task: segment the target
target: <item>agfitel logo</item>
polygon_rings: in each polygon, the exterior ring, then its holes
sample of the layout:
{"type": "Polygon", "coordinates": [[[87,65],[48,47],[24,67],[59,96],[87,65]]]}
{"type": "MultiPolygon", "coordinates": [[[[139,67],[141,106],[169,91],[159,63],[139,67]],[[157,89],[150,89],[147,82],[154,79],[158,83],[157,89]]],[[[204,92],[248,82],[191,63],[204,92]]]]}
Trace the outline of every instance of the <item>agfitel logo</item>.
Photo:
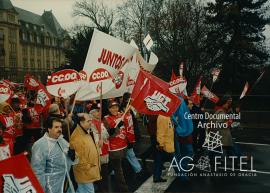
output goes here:
{"type": "Polygon", "coordinates": [[[4,181],[4,188],[3,193],[37,193],[37,192],[34,187],[33,187],[31,182],[28,177],[20,178],[16,178],[11,174],[5,174],[3,175],[4,181]]]}
{"type": "Polygon", "coordinates": [[[153,96],[147,96],[144,100],[146,103],[147,108],[152,111],[161,111],[168,112],[170,110],[168,106],[167,105],[171,100],[170,98],[163,94],[158,91],[156,91],[151,95],[153,96]]]}
{"type": "MultiPolygon", "coordinates": [[[[250,158],[250,170],[244,169],[243,166],[247,166],[249,163],[247,162],[248,158],[247,156],[239,156],[241,157],[233,156],[214,156],[214,159],[212,163],[214,164],[214,172],[217,172],[219,168],[220,169],[224,169],[224,171],[237,171],[237,170],[241,172],[256,172],[256,170],[254,170],[253,163],[253,157],[250,158]],[[231,166],[227,166],[229,162],[231,162],[231,166]],[[238,164],[235,163],[238,161],[238,164]]],[[[198,161],[196,165],[191,162],[193,162],[193,158],[188,156],[183,156],[179,161],[174,157],[171,162],[168,171],[169,171],[169,173],[172,168],[176,171],[181,172],[191,172],[194,168],[195,167],[202,171],[211,172],[211,169],[210,160],[208,156],[201,156],[198,161]]],[[[221,135],[220,136],[218,131],[216,132],[209,132],[206,136],[205,143],[204,141],[203,147],[207,148],[208,151],[223,154],[223,152],[221,140],[222,136],[221,135]]]]}

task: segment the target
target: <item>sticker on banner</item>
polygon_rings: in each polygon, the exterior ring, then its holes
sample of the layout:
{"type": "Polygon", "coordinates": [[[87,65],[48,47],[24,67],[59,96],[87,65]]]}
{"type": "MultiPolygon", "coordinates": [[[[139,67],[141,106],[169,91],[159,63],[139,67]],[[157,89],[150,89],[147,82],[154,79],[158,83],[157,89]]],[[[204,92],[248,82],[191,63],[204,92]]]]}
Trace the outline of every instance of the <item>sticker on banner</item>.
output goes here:
{"type": "Polygon", "coordinates": [[[11,174],[5,174],[3,175],[4,183],[4,189],[3,193],[23,192],[28,193],[28,192],[35,193],[37,192],[33,186],[31,182],[27,176],[23,178],[16,178],[11,174]]]}
{"type": "Polygon", "coordinates": [[[100,69],[97,69],[91,74],[89,82],[94,82],[104,80],[111,78],[112,78],[111,74],[107,70],[103,68],[98,68],[100,69]]]}
{"type": "Polygon", "coordinates": [[[169,107],[168,109],[167,105],[170,101],[171,103],[171,99],[165,95],[157,91],[156,91],[151,95],[153,96],[147,96],[144,100],[146,103],[148,109],[152,111],[162,111],[167,112],[169,111],[169,107]]]}
{"type": "Polygon", "coordinates": [[[124,73],[121,71],[120,70],[116,77],[115,76],[112,82],[115,84],[116,89],[119,89],[121,87],[124,77],[124,73]]]}

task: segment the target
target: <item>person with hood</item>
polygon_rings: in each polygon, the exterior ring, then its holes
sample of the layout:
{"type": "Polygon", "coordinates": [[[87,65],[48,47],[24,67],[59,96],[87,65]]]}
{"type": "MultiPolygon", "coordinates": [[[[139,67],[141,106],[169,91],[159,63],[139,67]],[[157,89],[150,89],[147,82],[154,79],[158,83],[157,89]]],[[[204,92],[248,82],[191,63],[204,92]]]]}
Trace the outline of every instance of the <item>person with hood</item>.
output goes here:
{"type": "Polygon", "coordinates": [[[32,148],[32,152],[31,163],[33,169],[45,193],[59,193],[63,192],[64,188],[65,177],[67,176],[71,190],[74,193],[74,189],[70,180],[69,174],[68,172],[73,161],[74,161],[75,157],[69,149],[69,145],[67,141],[63,139],[62,130],[62,120],[57,118],[48,118],[46,126],[46,132],[42,138],[35,142],[32,148]]]}
{"type": "MultiPolygon", "coordinates": [[[[180,95],[181,104],[178,108],[174,113],[172,119],[175,126],[175,152],[175,156],[178,162],[184,157],[187,156],[192,157],[193,155],[192,135],[193,129],[193,124],[192,119],[188,119],[186,114],[190,114],[190,112],[183,98],[180,95]]],[[[182,167],[185,169],[188,169],[188,159],[185,159],[182,163],[182,167]]],[[[189,179],[184,175],[180,175],[180,179],[185,181],[189,179]]],[[[179,171],[182,172],[184,171],[179,171]]]]}

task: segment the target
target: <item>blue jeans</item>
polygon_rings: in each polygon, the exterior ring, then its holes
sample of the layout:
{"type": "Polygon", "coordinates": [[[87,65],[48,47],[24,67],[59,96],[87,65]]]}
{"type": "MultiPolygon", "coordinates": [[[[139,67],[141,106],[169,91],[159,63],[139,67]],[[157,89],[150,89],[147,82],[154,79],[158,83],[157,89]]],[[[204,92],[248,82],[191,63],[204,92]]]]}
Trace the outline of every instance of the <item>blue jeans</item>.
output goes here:
{"type": "Polygon", "coordinates": [[[89,183],[85,184],[78,183],[78,187],[76,191],[76,193],[95,193],[95,192],[94,188],[93,183],[89,183]]]}
{"type": "MultiPolygon", "coordinates": [[[[175,156],[177,160],[178,164],[179,162],[183,157],[187,156],[191,158],[192,158],[193,154],[193,145],[191,144],[181,144],[177,138],[176,138],[174,142],[175,142],[175,156]]],[[[183,159],[183,162],[182,160],[181,164],[183,168],[183,169],[188,170],[188,165],[190,161],[190,159],[183,159]]],[[[180,173],[185,173],[184,171],[180,171],[180,173]]],[[[179,173],[179,171],[174,171],[177,173],[179,173]]],[[[182,177],[181,175],[180,179],[182,177]]]]}
{"type": "Polygon", "coordinates": [[[131,165],[135,173],[139,173],[142,169],[142,168],[134,152],[133,148],[129,148],[131,149],[127,149],[126,153],[126,157],[129,162],[131,165]]]}

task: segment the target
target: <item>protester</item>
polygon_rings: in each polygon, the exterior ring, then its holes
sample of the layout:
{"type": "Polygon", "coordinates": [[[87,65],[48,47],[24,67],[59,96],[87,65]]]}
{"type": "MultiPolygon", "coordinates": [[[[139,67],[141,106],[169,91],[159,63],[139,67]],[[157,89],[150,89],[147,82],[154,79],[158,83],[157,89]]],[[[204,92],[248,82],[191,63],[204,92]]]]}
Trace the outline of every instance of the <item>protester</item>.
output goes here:
{"type": "MultiPolygon", "coordinates": [[[[187,156],[192,157],[193,155],[192,136],[193,128],[193,124],[191,119],[186,118],[186,114],[190,114],[190,112],[185,102],[182,97],[180,97],[181,101],[181,104],[175,112],[172,119],[175,125],[175,141],[174,139],[175,145],[175,156],[178,163],[183,157],[187,156]]],[[[182,167],[185,169],[189,168],[188,167],[188,159],[186,159],[182,162],[182,167]]],[[[184,181],[188,180],[188,176],[187,178],[186,175],[180,175],[180,179],[184,181]]]]}
{"type": "Polygon", "coordinates": [[[157,115],[145,115],[143,116],[144,120],[144,123],[146,127],[148,135],[150,136],[150,140],[151,144],[150,145],[141,155],[143,167],[146,168],[146,159],[151,157],[151,155],[153,155],[156,149],[157,140],[156,140],[157,122],[157,115]]]}
{"type": "MultiPolygon", "coordinates": [[[[197,119],[192,119],[193,125],[193,130],[192,135],[193,139],[193,148],[195,152],[195,154],[201,154],[202,152],[202,146],[205,140],[205,136],[206,130],[198,125],[199,123],[203,124],[205,121],[205,119],[203,118],[199,118],[197,119]]],[[[192,99],[189,99],[188,102],[188,107],[190,111],[190,114],[195,115],[200,117],[204,117],[204,114],[201,109],[200,104],[196,105],[193,103],[192,99]],[[203,116],[200,116],[201,115],[203,116]]]]}
{"type": "Polygon", "coordinates": [[[41,124],[41,107],[37,105],[35,105],[35,103],[33,100],[28,102],[28,107],[22,111],[23,116],[22,118],[24,125],[23,135],[23,139],[24,141],[22,145],[25,150],[29,148],[30,150],[31,148],[33,143],[39,139],[40,139],[42,135],[41,124]]]}
{"type": "Polygon", "coordinates": [[[70,143],[72,149],[74,149],[79,160],[79,163],[73,166],[73,170],[76,182],[78,183],[78,187],[76,193],[95,193],[93,182],[97,181],[101,179],[100,170],[100,160],[98,148],[95,142],[94,135],[91,126],[91,119],[89,115],[85,113],[79,113],[78,116],[78,122],[77,126],[71,136],[70,143]]]}
{"type": "Polygon", "coordinates": [[[175,149],[174,148],[174,128],[172,123],[170,117],[166,117],[162,115],[159,115],[157,119],[157,140],[156,151],[154,161],[154,162],[153,183],[165,182],[168,180],[161,178],[163,162],[164,164],[166,157],[172,158],[175,149]]]}
{"type": "MultiPolygon", "coordinates": [[[[57,118],[49,118],[47,122],[46,132],[42,138],[35,142],[32,148],[32,153],[31,164],[34,171],[41,185],[46,193],[59,193],[63,192],[64,186],[65,177],[68,173],[72,160],[74,160],[74,154],[69,151],[69,145],[67,141],[63,139],[62,130],[62,120],[57,118]]],[[[72,185],[69,181],[69,184],[73,189],[72,185]]]]}
{"type": "MultiPolygon", "coordinates": [[[[131,110],[127,110],[126,114],[125,114],[123,122],[124,122],[124,126],[126,130],[126,135],[128,146],[127,145],[126,157],[133,169],[136,174],[136,177],[139,178],[143,175],[142,167],[137,158],[134,152],[135,137],[134,130],[133,118],[131,112],[131,110]]],[[[126,108],[125,104],[122,108],[122,109],[125,113],[126,108]]]]}
{"type": "Polygon", "coordinates": [[[90,112],[89,112],[92,117],[93,128],[95,133],[97,133],[97,138],[96,144],[100,145],[99,146],[100,155],[101,167],[101,173],[102,179],[99,181],[97,181],[98,189],[97,193],[98,192],[109,192],[109,181],[108,177],[109,173],[108,167],[109,159],[109,135],[103,123],[100,119],[101,114],[100,105],[101,104],[93,103],[89,109],[90,112]]]}
{"type": "Polygon", "coordinates": [[[1,161],[10,157],[11,157],[11,151],[13,151],[9,148],[11,148],[9,144],[5,142],[3,138],[3,134],[6,128],[4,126],[0,121],[0,161],[1,161]]]}
{"type": "Polygon", "coordinates": [[[108,106],[109,114],[104,117],[104,122],[105,126],[107,129],[110,136],[109,139],[109,143],[110,147],[109,152],[109,157],[111,166],[115,173],[115,177],[117,182],[116,187],[116,192],[127,192],[129,191],[123,174],[122,163],[122,159],[124,158],[126,151],[127,144],[126,133],[126,129],[124,128],[124,124],[122,120],[121,119],[122,114],[119,111],[119,103],[114,101],[110,101],[108,106]]]}
{"type": "Polygon", "coordinates": [[[14,150],[14,145],[16,137],[16,131],[15,118],[15,114],[13,110],[8,103],[4,102],[2,103],[0,103],[0,121],[5,129],[4,133],[3,134],[3,140],[8,144],[9,144],[11,150],[11,154],[13,154],[14,150]]]}

